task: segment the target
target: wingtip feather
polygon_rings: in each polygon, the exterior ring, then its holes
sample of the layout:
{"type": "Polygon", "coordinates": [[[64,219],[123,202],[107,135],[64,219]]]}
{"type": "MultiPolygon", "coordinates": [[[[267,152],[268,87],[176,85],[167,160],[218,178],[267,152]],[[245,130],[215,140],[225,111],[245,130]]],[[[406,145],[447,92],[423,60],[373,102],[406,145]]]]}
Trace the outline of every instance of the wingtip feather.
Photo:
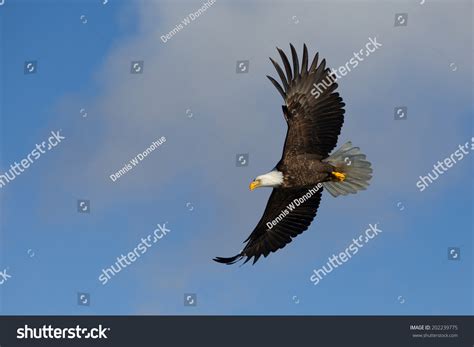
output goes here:
{"type": "Polygon", "coordinates": [[[235,255],[237,256],[227,258],[225,257],[215,257],[213,260],[219,263],[230,265],[234,264],[239,261],[243,258],[243,255],[241,254],[235,255]]]}

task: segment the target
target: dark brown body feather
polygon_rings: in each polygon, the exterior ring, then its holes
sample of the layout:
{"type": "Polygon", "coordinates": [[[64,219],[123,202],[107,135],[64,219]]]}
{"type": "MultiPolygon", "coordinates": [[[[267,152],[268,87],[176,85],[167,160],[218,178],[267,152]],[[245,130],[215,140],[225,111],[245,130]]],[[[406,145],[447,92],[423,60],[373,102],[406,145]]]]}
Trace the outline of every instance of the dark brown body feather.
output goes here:
{"type": "Polygon", "coordinates": [[[302,188],[315,186],[319,183],[325,182],[332,179],[331,173],[335,168],[331,165],[322,161],[314,155],[310,154],[306,155],[303,154],[298,156],[296,160],[288,165],[284,162],[280,162],[277,166],[276,169],[284,174],[284,180],[281,188],[296,188],[294,187],[302,188]]]}

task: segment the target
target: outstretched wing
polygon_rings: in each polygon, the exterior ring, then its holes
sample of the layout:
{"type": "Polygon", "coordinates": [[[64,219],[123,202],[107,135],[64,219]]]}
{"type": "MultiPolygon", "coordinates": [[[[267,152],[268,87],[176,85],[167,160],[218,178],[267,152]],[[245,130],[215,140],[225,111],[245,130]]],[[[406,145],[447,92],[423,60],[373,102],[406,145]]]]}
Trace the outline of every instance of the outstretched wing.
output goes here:
{"type": "Polygon", "coordinates": [[[344,104],[338,92],[334,92],[337,87],[336,79],[327,66],[324,58],[318,67],[318,52],[315,56],[311,65],[308,70],[308,53],[306,45],[304,45],[302,62],[300,71],[298,58],[295,48],[290,44],[293,63],[293,70],[291,67],[288,58],[282,50],[277,48],[283,62],[286,74],[278,64],[271,57],[270,59],[277,71],[282,82],[281,86],[273,77],[267,76],[282,96],[285,102],[283,110],[288,126],[282,160],[302,154],[315,154],[323,158],[327,157],[336,144],[344,119],[344,104]]]}
{"type": "Polygon", "coordinates": [[[300,234],[308,228],[315,216],[320,203],[322,187],[309,189],[305,188],[290,189],[278,188],[273,189],[272,193],[267,203],[263,216],[249,237],[245,240],[246,244],[243,250],[236,256],[229,258],[216,257],[214,260],[221,263],[232,264],[246,257],[245,264],[253,257],[253,265],[262,256],[267,257],[269,253],[274,252],[291,242],[293,238],[300,234]],[[296,203],[297,199],[304,199],[303,203],[296,203]],[[273,221],[277,224],[269,228],[273,221]]]}

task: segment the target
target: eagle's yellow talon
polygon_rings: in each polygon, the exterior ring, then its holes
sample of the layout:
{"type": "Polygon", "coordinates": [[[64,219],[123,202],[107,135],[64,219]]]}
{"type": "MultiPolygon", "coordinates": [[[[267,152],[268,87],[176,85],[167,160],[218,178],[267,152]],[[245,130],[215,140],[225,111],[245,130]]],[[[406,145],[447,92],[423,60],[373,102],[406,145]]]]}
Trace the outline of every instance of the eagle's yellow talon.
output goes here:
{"type": "Polygon", "coordinates": [[[333,172],[331,173],[333,177],[335,177],[338,181],[342,181],[341,182],[345,180],[346,176],[345,174],[338,172],[333,172]]]}

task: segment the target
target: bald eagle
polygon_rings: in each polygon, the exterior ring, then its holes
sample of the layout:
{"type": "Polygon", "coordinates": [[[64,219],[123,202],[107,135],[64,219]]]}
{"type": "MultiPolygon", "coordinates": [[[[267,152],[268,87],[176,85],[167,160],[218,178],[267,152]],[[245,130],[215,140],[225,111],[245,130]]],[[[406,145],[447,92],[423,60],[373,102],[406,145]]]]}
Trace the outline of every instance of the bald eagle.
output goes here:
{"type": "Polygon", "coordinates": [[[331,155],[329,155],[336,145],[344,121],[345,105],[336,90],[337,86],[336,79],[327,66],[324,58],[319,65],[317,52],[308,70],[308,52],[305,44],[303,48],[303,56],[300,70],[298,57],[294,46],[290,44],[293,67],[282,50],[277,48],[286,72],[271,57],[270,59],[282,82],[281,86],[273,77],[267,76],[284,99],[283,114],[287,124],[287,133],[282,158],[272,171],[257,177],[250,184],[250,190],[260,187],[272,187],[273,189],[262,217],[250,236],[245,240],[246,244],[240,253],[231,258],[216,257],[214,260],[220,263],[231,264],[246,258],[245,263],[253,258],[253,265],[262,255],[265,257],[283,247],[308,228],[315,216],[320,203],[323,187],[333,196],[345,195],[366,189],[372,176],[371,164],[357,147],[348,142],[331,155]]]}

